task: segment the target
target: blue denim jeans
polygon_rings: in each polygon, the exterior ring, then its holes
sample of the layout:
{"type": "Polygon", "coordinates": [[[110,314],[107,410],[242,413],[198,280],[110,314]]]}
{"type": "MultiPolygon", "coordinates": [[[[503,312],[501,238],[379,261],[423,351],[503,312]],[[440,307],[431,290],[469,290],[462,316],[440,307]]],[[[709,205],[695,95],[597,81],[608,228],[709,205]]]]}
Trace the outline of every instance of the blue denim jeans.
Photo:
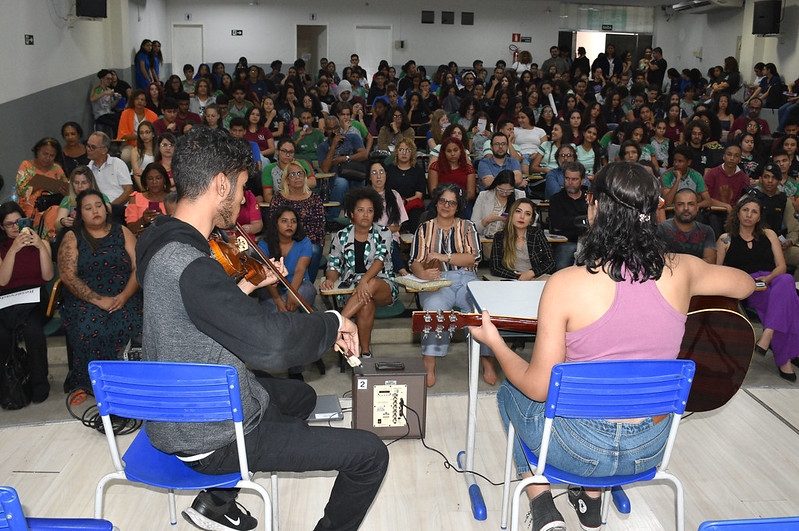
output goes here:
{"type": "Polygon", "coordinates": [[[555,262],[555,270],[558,271],[575,264],[575,253],[577,249],[577,242],[560,242],[552,245],[553,255],[555,262]]]}
{"type": "MultiPolygon", "coordinates": [[[[465,312],[470,312],[473,304],[468,291],[468,282],[478,279],[473,271],[463,270],[445,271],[441,273],[441,279],[453,281],[451,286],[443,287],[436,291],[419,293],[419,299],[424,311],[435,311],[440,310],[449,311],[455,308],[465,312]]],[[[451,337],[446,331],[441,334],[441,338],[437,338],[434,332],[421,337],[422,354],[426,356],[436,356],[441,357],[446,356],[451,337]]]]}
{"type": "MultiPolygon", "coordinates": [[[[656,425],[650,417],[639,423],[608,422],[603,420],[555,418],[547,459],[548,464],[570,473],[590,477],[602,477],[639,473],[660,464],[671,424],[672,415],[656,425]]],[[[540,452],[545,419],[545,404],[531,400],[509,382],[504,381],[497,395],[499,410],[506,428],[511,421],[517,434],[536,455],[540,452]]],[[[514,445],[514,458],[518,475],[531,472],[517,439],[514,445]]]]}

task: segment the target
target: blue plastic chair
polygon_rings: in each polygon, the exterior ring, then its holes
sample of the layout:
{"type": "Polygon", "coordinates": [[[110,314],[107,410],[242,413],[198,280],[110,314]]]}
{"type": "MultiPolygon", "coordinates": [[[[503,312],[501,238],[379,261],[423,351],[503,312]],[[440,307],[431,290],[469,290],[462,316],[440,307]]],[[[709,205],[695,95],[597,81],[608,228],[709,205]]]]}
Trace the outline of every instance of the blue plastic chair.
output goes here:
{"type": "MultiPolygon", "coordinates": [[[[547,397],[544,429],[540,456],[536,455],[519,439],[534,476],[523,479],[514,491],[511,512],[511,528],[516,531],[519,525],[519,500],[524,488],[531,484],[563,483],[595,488],[603,488],[602,523],[606,524],[610,498],[606,489],[631,483],[662,478],[673,483],[676,490],[676,526],[678,531],[684,530],[684,499],[682,483],[667,471],[681,416],[685,409],[695,369],[694,361],[687,360],[623,360],[576,363],[564,363],[553,366],[547,397]],[[584,477],[571,474],[547,464],[546,461],[554,417],[604,419],[629,419],[649,417],[666,414],[674,415],[662,462],[659,466],[635,475],[603,477],[584,477]]],[[[508,432],[505,478],[502,507],[501,528],[507,529],[508,499],[513,463],[512,455],[515,430],[511,423],[508,432]]]]}
{"type": "Polygon", "coordinates": [[[701,524],[697,531],[795,531],[799,530],[799,515],[792,517],[770,518],[713,521],[707,521],[701,524]]]}
{"type": "Polygon", "coordinates": [[[26,518],[17,493],[15,489],[9,486],[0,486],[0,530],[17,531],[59,531],[63,530],[84,531],[112,531],[113,527],[112,523],[106,520],[73,518],[26,518]]]}
{"type": "Polygon", "coordinates": [[[91,361],[89,365],[89,374],[106,435],[115,471],[101,478],[96,488],[95,505],[95,517],[102,518],[104,487],[109,480],[123,480],[168,489],[170,523],[177,524],[174,490],[200,490],[212,488],[245,488],[255,490],[264,500],[264,524],[267,529],[278,529],[277,492],[277,475],[271,474],[272,499],[261,485],[251,480],[246,454],[243,426],[243,412],[237,370],[231,366],[182,363],[131,361],[91,361]],[[216,422],[233,421],[241,471],[220,475],[211,475],[197,472],[175,456],[164,453],[152,446],[145,429],[141,430],[121,459],[109,415],[159,422],[216,422]]]}

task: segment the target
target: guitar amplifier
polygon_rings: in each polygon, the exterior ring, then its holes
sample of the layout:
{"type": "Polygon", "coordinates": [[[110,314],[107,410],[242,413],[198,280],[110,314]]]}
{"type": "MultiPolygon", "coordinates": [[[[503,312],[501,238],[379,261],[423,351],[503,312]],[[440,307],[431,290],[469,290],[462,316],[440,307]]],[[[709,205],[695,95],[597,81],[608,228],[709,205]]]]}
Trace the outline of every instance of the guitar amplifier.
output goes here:
{"type": "Polygon", "coordinates": [[[427,394],[426,371],[421,358],[374,358],[362,360],[362,365],[353,369],[352,389],[353,403],[353,428],[369,431],[376,434],[382,439],[393,439],[405,436],[409,438],[424,438],[426,428],[426,400],[427,394]]]}

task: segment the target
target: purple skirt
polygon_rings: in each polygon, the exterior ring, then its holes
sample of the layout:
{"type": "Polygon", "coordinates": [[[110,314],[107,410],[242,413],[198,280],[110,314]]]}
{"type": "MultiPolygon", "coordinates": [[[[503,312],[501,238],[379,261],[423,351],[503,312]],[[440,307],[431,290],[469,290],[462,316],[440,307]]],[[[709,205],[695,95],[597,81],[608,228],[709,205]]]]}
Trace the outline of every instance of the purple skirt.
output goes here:
{"type": "MultiPolygon", "coordinates": [[[[794,358],[799,357],[799,300],[794,279],[791,275],[781,274],[772,280],[765,291],[755,291],[747,300],[747,304],[755,309],[764,328],[774,329],[774,335],[770,346],[774,354],[775,364],[779,367],[794,358]]],[[[771,271],[762,271],[750,274],[754,278],[768,275],[771,271]]]]}

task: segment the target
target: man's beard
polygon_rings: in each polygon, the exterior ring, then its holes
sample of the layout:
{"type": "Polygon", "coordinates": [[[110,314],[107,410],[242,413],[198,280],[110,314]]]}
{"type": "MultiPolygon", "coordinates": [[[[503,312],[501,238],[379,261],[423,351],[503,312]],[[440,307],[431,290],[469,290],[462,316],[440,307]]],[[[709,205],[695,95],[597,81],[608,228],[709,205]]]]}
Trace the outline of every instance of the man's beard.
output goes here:
{"type": "Polygon", "coordinates": [[[217,227],[228,230],[235,228],[238,215],[234,199],[235,193],[234,189],[231,189],[231,192],[220,205],[217,214],[218,218],[217,227]]]}

